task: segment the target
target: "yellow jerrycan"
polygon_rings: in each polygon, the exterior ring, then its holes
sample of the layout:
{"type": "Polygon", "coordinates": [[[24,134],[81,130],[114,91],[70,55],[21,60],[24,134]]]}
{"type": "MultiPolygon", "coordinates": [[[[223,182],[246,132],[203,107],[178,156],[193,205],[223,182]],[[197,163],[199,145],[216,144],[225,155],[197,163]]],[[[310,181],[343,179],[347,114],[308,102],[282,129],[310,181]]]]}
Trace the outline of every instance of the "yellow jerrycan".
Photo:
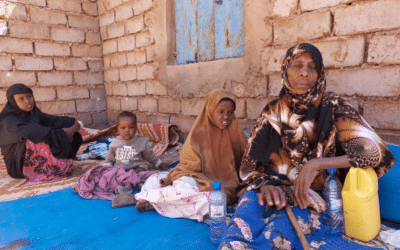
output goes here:
{"type": "Polygon", "coordinates": [[[344,216],[345,234],[350,237],[363,241],[370,241],[378,235],[381,226],[379,202],[378,191],[378,181],[376,173],[372,168],[364,169],[351,167],[346,177],[342,192],[344,216]]]}

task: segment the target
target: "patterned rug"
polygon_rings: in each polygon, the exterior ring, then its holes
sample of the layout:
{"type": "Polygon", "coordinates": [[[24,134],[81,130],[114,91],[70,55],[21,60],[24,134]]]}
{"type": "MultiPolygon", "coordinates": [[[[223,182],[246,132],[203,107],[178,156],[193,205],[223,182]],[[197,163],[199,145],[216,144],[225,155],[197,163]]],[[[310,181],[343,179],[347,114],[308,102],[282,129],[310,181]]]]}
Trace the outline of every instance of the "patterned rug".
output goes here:
{"type": "MultiPolygon", "coordinates": [[[[0,153],[0,202],[13,200],[56,191],[73,186],[79,177],[67,177],[63,180],[37,183],[30,182],[25,179],[15,179],[10,177],[7,173],[3,158],[3,157],[0,153]]],[[[178,132],[178,127],[174,125],[158,124],[138,124],[138,134],[146,136],[152,144],[155,154],[162,159],[165,158],[167,162],[179,159],[179,154],[178,150],[169,150],[164,154],[163,154],[169,145],[173,145],[177,144],[179,137],[178,132]]],[[[78,154],[84,150],[89,142],[95,141],[104,138],[117,135],[116,127],[113,126],[103,130],[99,130],[87,128],[83,128],[79,131],[82,135],[84,142],[79,151],[78,154]]],[[[86,160],[82,161],[74,161],[75,166],[85,171],[85,172],[95,165],[100,164],[103,160],[86,160]]]]}

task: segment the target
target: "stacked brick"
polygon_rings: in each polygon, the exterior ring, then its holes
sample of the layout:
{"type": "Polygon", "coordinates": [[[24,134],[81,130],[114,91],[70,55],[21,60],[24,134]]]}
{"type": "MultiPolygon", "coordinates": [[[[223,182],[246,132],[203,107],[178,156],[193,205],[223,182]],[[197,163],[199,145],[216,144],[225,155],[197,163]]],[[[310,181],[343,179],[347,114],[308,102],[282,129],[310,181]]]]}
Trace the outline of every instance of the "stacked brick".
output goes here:
{"type": "Polygon", "coordinates": [[[44,112],[59,115],[66,115],[73,116],[82,121],[87,125],[94,125],[107,123],[105,92],[103,74],[103,67],[102,48],[99,29],[98,13],[96,0],[9,0],[0,2],[0,20],[7,25],[8,30],[0,35],[0,109],[6,103],[5,92],[10,85],[20,82],[25,84],[33,89],[35,98],[38,106],[44,112]]]}
{"type": "Polygon", "coordinates": [[[116,115],[122,110],[128,110],[137,113],[139,122],[151,122],[170,123],[169,116],[159,113],[159,98],[167,96],[167,88],[159,82],[156,75],[157,69],[157,65],[155,61],[154,44],[155,42],[153,37],[154,29],[154,5],[152,0],[137,0],[133,1],[111,0],[101,0],[98,2],[99,10],[100,31],[103,44],[104,66],[104,78],[107,96],[107,109],[110,122],[115,122],[116,115]]]}

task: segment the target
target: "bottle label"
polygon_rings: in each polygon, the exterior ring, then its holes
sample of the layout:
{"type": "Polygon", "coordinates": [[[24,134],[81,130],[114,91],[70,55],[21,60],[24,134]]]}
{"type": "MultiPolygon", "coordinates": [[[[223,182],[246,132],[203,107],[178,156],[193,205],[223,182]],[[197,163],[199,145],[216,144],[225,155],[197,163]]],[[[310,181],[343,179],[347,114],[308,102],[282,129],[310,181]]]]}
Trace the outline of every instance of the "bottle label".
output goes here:
{"type": "Polygon", "coordinates": [[[224,217],[224,215],[225,209],[223,205],[221,206],[210,206],[210,217],[213,218],[213,217],[216,218],[224,217]]]}

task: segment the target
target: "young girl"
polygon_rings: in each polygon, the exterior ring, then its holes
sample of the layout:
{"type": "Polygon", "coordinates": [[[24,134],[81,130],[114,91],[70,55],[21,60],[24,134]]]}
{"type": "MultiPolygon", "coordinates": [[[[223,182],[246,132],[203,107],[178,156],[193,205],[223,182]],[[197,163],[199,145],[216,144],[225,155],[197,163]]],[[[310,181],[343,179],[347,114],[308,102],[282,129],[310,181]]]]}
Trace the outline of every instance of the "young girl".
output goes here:
{"type": "Polygon", "coordinates": [[[215,90],[208,93],[207,100],[195,122],[181,151],[180,162],[169,174],[167,178],[162,180],[166,187],[153,189],[150,177],[143,187],[140,193],[135,196],[138,201],[136,205],[137,210],[156,209],[161,215],[169,217],[182,217],[202,221],[204,215],[208,214],[208,195],[212,188],[212,181],[220,181],[227,197],[228,205],[236,202],[235,189],[239,182],[238,171],[247,141],[245,135],[234,114],[235,108],[235,96],[224,90],[215,90]]]}
{"type": "Polygon", "coordinates": [[[81,128],[79,124],[74,118],[66,117],[60,117],[42,113],[36,106],[32,90],[23,84],[18,83],[13,85],[7,90],[6,95],[8,102],[0,114],[0,131],[1,137],[0,144],[1,152],[4,158],[8,174],[14,178],[27,178],[31,181],[40,181],[59,180],[71,174],[74,168],[72,161],[67,159],[74,159],[83,139],[77,131],[81,128]]]}

